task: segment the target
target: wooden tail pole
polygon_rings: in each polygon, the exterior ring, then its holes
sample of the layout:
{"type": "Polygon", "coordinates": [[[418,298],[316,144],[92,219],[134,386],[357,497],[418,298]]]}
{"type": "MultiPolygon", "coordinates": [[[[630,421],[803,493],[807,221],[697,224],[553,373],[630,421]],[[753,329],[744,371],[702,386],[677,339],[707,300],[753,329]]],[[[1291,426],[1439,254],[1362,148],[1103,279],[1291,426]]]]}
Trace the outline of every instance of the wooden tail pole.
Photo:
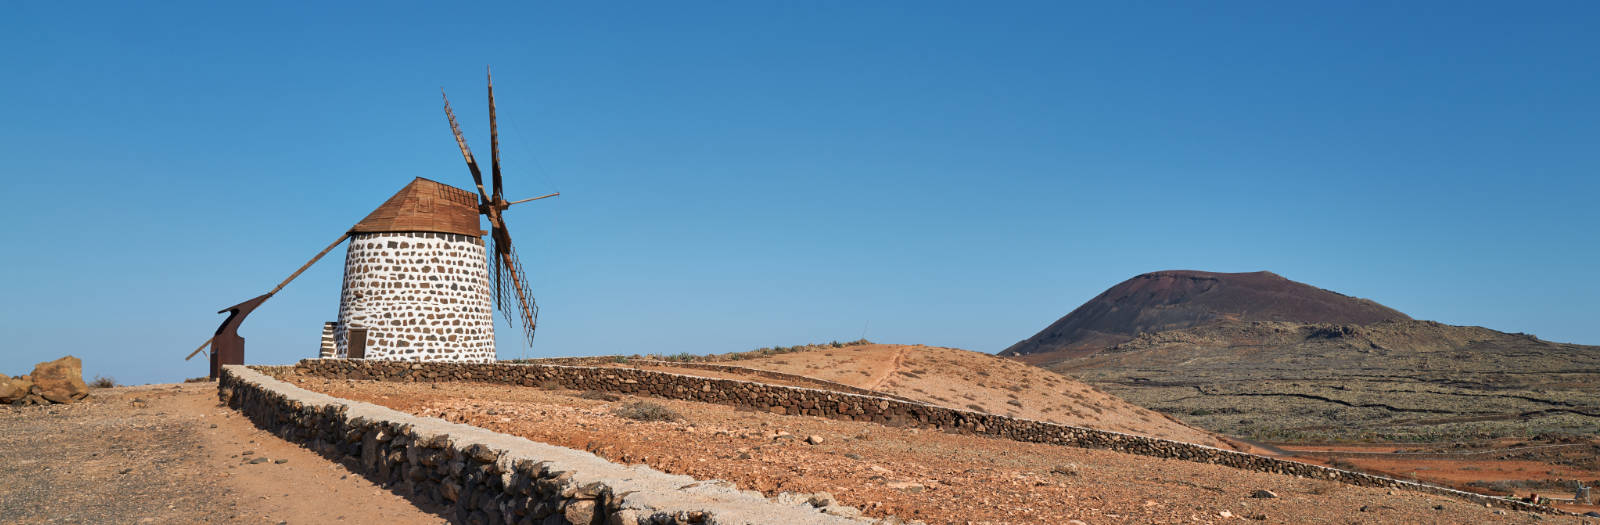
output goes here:
{"type": "MultiPolygon", "coordinates": [[[[289,283],[327,254],[334,248],[343,242],[349,237],[349,233],[346,232],[299,268],[265,295],[270,296],[282,290],[289,283]]],[[[212,344],[214,338],[209,338],[192,352],[185,357],[186,361],[203,351],[212,344]]]]}
{"type": "Polygon", "coordinates": [[[549,194],[520,200],[507,203],[506,206],[532,201],[552,197],[558,196],[561,194],[558,192],[549,194]]]}
{"type": "Polygon", "coordinates": [[[205,342],[188,355],[185,359],[186,361],[190,359],[204,350],[211,344],[213,340],[212,338],[208,338],[205,342]]]}
{"type": "Polygon", "coordinates": [[[320,252],[274,288],[269,294],[275,294],[296,278],[303,272],[327,254],[334,248],[343,242],[350,236],[347,231],[320,252]]]}

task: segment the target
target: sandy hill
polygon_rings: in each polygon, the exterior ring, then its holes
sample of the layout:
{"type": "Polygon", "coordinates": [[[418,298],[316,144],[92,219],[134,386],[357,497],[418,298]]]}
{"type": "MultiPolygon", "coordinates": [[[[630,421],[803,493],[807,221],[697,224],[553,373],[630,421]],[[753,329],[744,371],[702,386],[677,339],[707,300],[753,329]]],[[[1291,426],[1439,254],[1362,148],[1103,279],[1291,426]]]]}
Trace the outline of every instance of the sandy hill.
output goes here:
{"type": "Polygon", "coordinates": [[[1129,433],[1230,448],[1214,434],[1185,425],[1162,414],[1149,411],[1083,383],[1040,368],[978,352],[920,345],[869,344],[834,348],[825,347],[761,357],[742,356],[719,363],[806,376],[892,394],[937,405],[1078,426],[1129,433]]]}
{"type": "Polygon", "coordinates": [[[1066,315],[1036,334],[1005,349],[1000,355],[1038,364],[1091,355],[1100,350],[1129,340],[1140,334],[1188,328],[1218,321],[1279,321],[1309,323],[1366,324],[1389,320],[1409,320],[1409,316],[1369,300],[1351,297],[1290,280],[1269,272],[1226,273],[1178,270],[1142,274],[1116,285],[1066,315]]]}

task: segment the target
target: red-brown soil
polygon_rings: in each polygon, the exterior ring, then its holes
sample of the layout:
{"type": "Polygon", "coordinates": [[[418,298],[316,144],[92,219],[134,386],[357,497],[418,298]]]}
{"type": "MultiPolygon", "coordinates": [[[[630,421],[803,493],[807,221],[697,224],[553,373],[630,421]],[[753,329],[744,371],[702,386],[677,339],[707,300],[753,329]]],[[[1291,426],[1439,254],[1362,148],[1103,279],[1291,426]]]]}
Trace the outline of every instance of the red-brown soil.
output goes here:
{"type": "Polygon", "coordinates": [[[1067,523],[1074,518],[1088,523],[1222,523],[1245,519],[1277,523],[1582,523],[1574,518],[1499,511],[1440,496],[1366,488],[1188,462],[879,425],[737,410],[725,406],[684,401],[649,399],[682,415],[673,422],[639,422],[614,415],[619,406],[638,399],[627,395],[614,401],[581,398],[579,392],[471,383],[406,383],[332,380],[291,375],[287,379],[306,388],[426,416],[441,417],[552,444],[584,449],[618,462],[645,463],[659,470],[707,479],[721,479],[774,496],[781,492],[829,492],[844,504],[861,508],[870,516],[896,516],[936,523],[1067,523]],[[1248,497],[1256,488],[1277,492],[1278,498],[1256,499],[1248,497]],[[820,444],[805,443],[807,436],[818,436],[820,444]]]}
{"type": "Polygon", "coordinates": [[[1142,274],[1112,287],[1032,336],[1011,346],[999,354],[1038,364],[1091,355],[1100,350],[1128,340],[1141,333],[1151,333],[1192,327],[1216,321],[1285,321],[1305,323],[1364,324],[1388,320],[1408,320],[1409,316],[1369,300],[1351,297],[1290,280],[1269,272],[1223,273],[1178,270],[1142,274]]]}
{"type": "MultiPolygon", "coordinates": [[[[1475,450],[1471,447],[1426,445],[1276,445],[1280,449],[1293,453],[1298,460],[1340,466],[1402,479],[1410,479],[1463,490],[1493,495],[1523,497],[1535,493],[1548,498],[1569,499],[1573,497],[1572,488],[1555,480],[1580,480],[1593,486],[1600,477],[1600,440],[1549,444],[1533,444],[1500,440],[1475,450]]],[[[1576,513],[1600,510],[1600,505],[1579,505],[1558,501],[1554,506],[1576,513]]]]}

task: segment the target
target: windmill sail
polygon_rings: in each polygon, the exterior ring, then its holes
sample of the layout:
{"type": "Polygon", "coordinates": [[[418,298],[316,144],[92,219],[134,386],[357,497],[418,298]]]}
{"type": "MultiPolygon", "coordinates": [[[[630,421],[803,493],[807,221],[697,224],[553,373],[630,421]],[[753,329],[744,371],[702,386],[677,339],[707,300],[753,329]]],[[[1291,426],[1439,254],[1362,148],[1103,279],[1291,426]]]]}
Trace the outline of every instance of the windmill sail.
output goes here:
{"type": "Polygon", "coordinates": [[[531,346],[537,325],[538,307],[504,221],[503,213],[510,205],[503,197],[503,192],[498,143],[497,122],[491,74],[488,80],[488,99],[490,122],[492,192],[485,189],[480,168],[469,149],[448,101],[448,97],[444,96],[445,111],[454,137],[473,177],[480,199],[479,212],[487,218],[491,228],[486,255],[491,259],[490,278],[495,307],[500,310],[509,324],[522,326],[527,344],[531,346]]]}
{"type": "Polygon", "coordinates": [[[538,315],[538,306],[526,278],[526,274],[514,249],[509,243],[503,244],[494,240],[493,252],[497,254],[497,260],[491,275],[491,283],[495,290],[495,299],[497,307],[511,325],[521,325],[527,343],[531,345],[534,339],[538,315]],[[519,315],[513,315],[511,301],[515,301],[519,315]]]}

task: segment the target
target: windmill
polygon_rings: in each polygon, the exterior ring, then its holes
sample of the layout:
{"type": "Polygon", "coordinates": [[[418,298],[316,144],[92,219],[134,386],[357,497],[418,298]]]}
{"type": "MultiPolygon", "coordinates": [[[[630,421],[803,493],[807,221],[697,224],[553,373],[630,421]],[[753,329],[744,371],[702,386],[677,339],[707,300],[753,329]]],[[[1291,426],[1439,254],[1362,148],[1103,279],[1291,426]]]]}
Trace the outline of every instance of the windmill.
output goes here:
{"type": "Polygon", "coordinates": [[[212,345],[212,377],[220,364],[243,364],[243,340],[234,333],[245,316],[339,244],[349,239],[338,320],[325,324],[323,357],[425,361],[494,362],[493,310],[500,310],[509,324],[521,327],[526,344],[532,345],[539,311],[505,222],[504,213],[512,205],[557,196],[559,192],[510,202],[503,197],[492,74],[488,80],[492,192],[485,189],[481,170],[467,145],[446,95],[443,106],[456,143],[472,175],[477,193],[417,177],[268,293],[226,310],[232,313],[214,337],[189,354],[190,358],[212,345]],[[479,229],[481,215],[491,226],[487,232],[479,229]]]}

